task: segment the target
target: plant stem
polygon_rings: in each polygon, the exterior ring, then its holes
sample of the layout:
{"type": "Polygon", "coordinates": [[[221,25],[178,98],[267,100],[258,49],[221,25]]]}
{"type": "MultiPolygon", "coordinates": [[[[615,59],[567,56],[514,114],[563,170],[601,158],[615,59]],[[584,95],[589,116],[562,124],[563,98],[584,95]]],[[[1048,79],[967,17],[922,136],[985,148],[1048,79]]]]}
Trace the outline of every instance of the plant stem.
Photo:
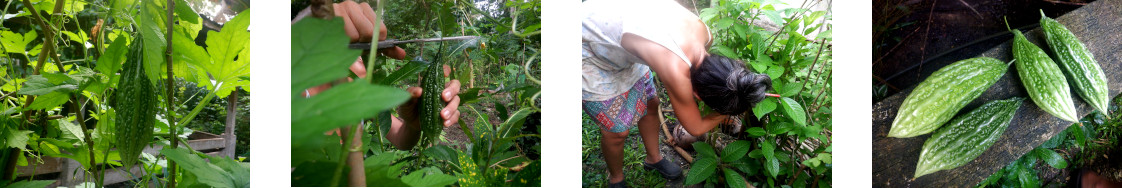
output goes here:
{"type": "Polygon", "coordinates": [[[195,108],[193,108],[191,112],[177,123],[175,124],[181,125],[185,125],[189,124],[198,113],[206,106],[207,106],[216,95],[215,92],[217,91],[209,91],[207,95],[197,104],[195,108]]]}
{"type": "MultiPolygon", "coordinates": [[[[368,83],[374,83],[373,76],[372,76],[375,71],[374,69],[378,63],[377,54],[377,48],[372,48],[369,52],[367,60],[367,65],[365,78],[368,83]]],[[[382,9],[383,5],[379,0],[375,0],[371,1],[376,5],[375,14],[376,16],[373,30],[376,34],[380,31],[382,23],[382,9]]],[[[377,34],[373,37],[375,42],[380,39],[377,34]]]]}
{"type": "Polygon", "coordinates": [[[330,184],[330,187],[338,187],[342,176],[342,172],[347,160],[350,148],[348,147],[351,143],[352,139],[350,139],[350,134],[345,134],[345,132],[348,132],[350,126],[346,126],[342,131],[338,132],[339,136],[343,139],[342,149],[339,155],[339,161],[336,166],[333,177],[330,184]]]}
{"type": "MultiPolygon", "coordinates": [[[[174,104],[174,91],[175,85],[172,56],[173,50],[172,35],[173,37],[173,9],[175,6],[175,0],[168,0],[166,5],[167,13],[166,21],[167,33],[165,36],[166,40],[166,50],[165,55],[167,75],[165,80],[166,86],[166,114],[165,118],[167,118],[171,135],[171,148],[174,149],[178,147],[179,143],[179,139],[176,126],[173,106],[174,104]]],[[[176,188],[176,180],[177,170],[175,161],[171,160],[168,160],[169,167],[168,171],[170,174],[168,187],[172,188],[176,188]]]]}
{"type": "Polygon", "coordinates": [[[95,182],[96,187],[102,187],[103,183],[104,171],[97,170],[99,171],[95,172],[94,170],[97,164],[96,162],[96,158],[94,146],[94,141],[93,141],[89,130],[85,123],[84,115],[82,113],[83,106],[76,105],[82,100],[79,100],[81,95],[80,94],[76,94],[70,98],[74,101],[70,103],[72,111],[77,117],[78,123],[81,128],[83,132],[85,144],[87,145],[88,153],[90,157],[90,169],[86,169],[98,179],[95,182]]]}

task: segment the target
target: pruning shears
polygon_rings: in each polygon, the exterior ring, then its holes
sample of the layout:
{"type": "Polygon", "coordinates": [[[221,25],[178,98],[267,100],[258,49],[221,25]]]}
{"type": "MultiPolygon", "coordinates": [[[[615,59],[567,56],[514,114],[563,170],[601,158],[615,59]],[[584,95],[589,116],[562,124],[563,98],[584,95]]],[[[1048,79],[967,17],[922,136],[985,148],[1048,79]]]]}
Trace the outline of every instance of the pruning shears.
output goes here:
{"type": "MultiPolygon", "coordinates": [[[[396,46],[400,44],[412,43],[425,42],[437,42],[446,41],[465,40],[469,40],[478,38],[478,36],[459,36],[455,37],[445,37],[427,38],[421,39],[405,40],[389,39],[377,42],[376,49],[382,49],[391,48],[396,46]]],[[[352,43],[347,46],[351,49],[360,49],[365,50],[374,48],[371,43],[352,43]]]]}

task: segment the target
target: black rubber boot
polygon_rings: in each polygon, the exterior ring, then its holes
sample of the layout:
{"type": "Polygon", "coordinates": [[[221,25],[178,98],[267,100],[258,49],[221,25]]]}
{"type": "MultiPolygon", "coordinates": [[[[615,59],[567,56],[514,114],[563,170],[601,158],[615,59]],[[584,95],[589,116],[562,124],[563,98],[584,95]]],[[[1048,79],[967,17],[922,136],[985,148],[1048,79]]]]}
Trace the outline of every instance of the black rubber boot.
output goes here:
{"type": "Polygon", "coordinates": [[[610,183],[608,186],[608,188],[627,188],[626,181],[619,181],[621,182],[614,183],[610,183]]]}
{"type": "Polygon", "coordinates": [[[651,164],[644,162],[644,168],[650,170],[656,170],[662,174],[664,178],[671,180],[675,180],[681,177],[682,173],[681,168],[677,165],[664,158],[655,164],[651,164]]]}

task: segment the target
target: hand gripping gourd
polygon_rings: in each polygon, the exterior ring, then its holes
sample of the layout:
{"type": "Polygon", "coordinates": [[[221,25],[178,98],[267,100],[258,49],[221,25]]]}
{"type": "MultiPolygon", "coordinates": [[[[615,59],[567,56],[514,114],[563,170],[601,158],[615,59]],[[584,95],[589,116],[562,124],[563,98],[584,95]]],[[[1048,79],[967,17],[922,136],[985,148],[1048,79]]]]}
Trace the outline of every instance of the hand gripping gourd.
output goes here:
{"type": "Polygon", "coordinates": [[[896,115],[888,135],[890,137],[906,138],[926,134],[935,130],[948,121],[960,110],[990,87],[1001,77],[1005,74],[1008,64],[996,59],[987,57],[979,57],[958,61],[936,71],[913,89],[903,102],[896,115]]]}

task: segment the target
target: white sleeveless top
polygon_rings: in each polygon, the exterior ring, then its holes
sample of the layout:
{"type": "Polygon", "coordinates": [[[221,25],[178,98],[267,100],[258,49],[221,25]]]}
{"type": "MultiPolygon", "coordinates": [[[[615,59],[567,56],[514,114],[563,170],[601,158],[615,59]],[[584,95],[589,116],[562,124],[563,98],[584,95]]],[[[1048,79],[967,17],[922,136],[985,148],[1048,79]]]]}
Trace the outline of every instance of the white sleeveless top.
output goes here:
{"type": "Polygon", "coordinates": [[[630,33],[652,41],[665,47],[689,65],[691,61],[686,56],[679,44],[685,41],[677,41],[675,35],[677,30],[667,29],[666,21],[681,19],[675,15],[687,14],[697,16],[672,0],[590,0],[583,3],[581,8],[582,24],[582,68],[583,76],[582,89],[583,93],[582,100],[587,101],[603,101],[622,94],[630,89],[649,69],[647,62],[625,50],[621,45],[621,40],[624,33],[630,33]]]}

